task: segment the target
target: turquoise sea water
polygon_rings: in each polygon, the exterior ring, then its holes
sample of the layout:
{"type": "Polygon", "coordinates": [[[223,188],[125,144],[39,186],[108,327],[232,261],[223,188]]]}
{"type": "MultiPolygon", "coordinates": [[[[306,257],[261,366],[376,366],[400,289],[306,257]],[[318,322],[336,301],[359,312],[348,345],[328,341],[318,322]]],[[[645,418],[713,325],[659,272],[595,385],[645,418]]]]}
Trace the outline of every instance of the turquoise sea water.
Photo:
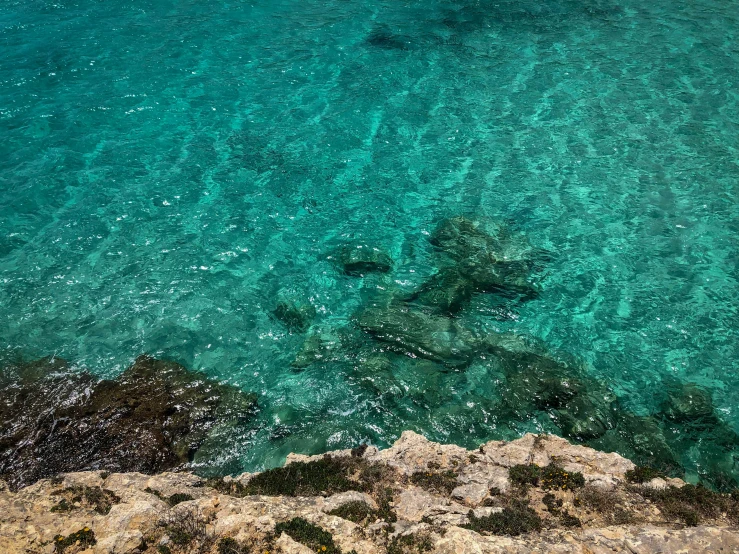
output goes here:
{"type": "MultiPolygon", "coordinates": [[[[384,446],[408,428],[470,447],[489,439],[557,429],[540,418],[500,419],[500,378],[480,359],[461,371],[403,356],[390,357],[390,369],[374,374],[350,347],[300,371],[290,367],[307,334],[289,331],[270,312],[284,295],[312,304],[318,313],[308,334],[330,338],[348,327],[372,288],[414,290],[435,271],[429,237],[441,219],[461,214],[505,221],[551,254],[538,298],[521,304],[488,295],[476,297],[459,318],[480,333],[508,331],[541,339],[550,350],[575,356],[635,414],[652,414],[668,381],[694,382],[710,390],[718,417],[739,432],[739,84],[739,4],[733,0],[431,1],[328,0],[246,1],[29,1],[0,3],[0,358],[61,356],[101,376],[116,376],[142,352],[172,359],[260,394],[260,425],[202,463],[232,471],[276,465],[288,451],[315,452],[370,441],[384,446]],[[384,248],[396,262],[386,276],[345,277],[326,256],[342,244],[360,242],[384,248]]],[[[699,442],[679,453],[688,473],[700,471],[699,442]]]]}

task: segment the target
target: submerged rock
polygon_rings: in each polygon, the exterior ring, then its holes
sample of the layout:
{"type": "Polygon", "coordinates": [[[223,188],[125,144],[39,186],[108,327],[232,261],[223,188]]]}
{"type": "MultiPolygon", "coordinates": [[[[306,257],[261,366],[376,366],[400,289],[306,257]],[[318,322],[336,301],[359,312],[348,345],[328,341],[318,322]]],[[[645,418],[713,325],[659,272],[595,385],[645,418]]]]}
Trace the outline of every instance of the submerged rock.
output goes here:
{"type": "Polygon", "coordinates": [[[404,389],[394,376],[393,369],[393,364],[389,353],[380,354],[375,353],[367,356],[364,356],[357,360],[348,376],[350,382],[355,383],[374,397],[386,397],[396,400],[403,397],[405,393],[404,389]]]}
{"type": "Polygon", "coordinates": [[[374,47],[391,50],[407,50],[409,42],[404,37],[394,34],[387,25],[376,25],[369,34],[366,39],[366,43],[374,47]]]}
{"type": "Polygon", "coordinates": [[[46,360],[25,367],[5,369],[5,385],[0,393],[0,419],[2,426],[0,437],[0,477],[16,488],[62,472],[98,469],[152,473],[180,466],[191,460],[215,423],[231,422],[236,425],[246,426],[257,410],[256,396],[245,393],[234,387],[213,382],[201,373],[189,371],[176,363],[142,356],[115,380],[96,381],[90,374],[61,372],[63,366],[57,361],[46,360]]]}
{"type": "Polygon", "coordinates": [[[561,429],[564,436],[581,442],[585,442],[603,435],[614,425],[611,408],[611,403],[614,399],[613,395],[606,392],[602,398],[595,391],[590,391],[590,394],[581,394],[553,413],[555,420],[561,429]]]}
{"type": "Polygon", "coordinates": [[[544,251],[533,247],[522,234],[512,233],[507,226],[483,218],[471,219],[461,216],[457,216],[442,221],[432,235],[430,241],[438,250],[442,258],[441,265],[453,267],[464,277],[470,280],[476,290],[484,292],[507,292],[535,296],[537,292],[530,280],[533,274],[541,267],[547,256],[544,251]]]}
{"type": "Polygon", "coordinates": [[[711,394],[706,390],[692,383],[679,383],[668,386],[667,397],[662,406],[662,414],[669,419],[678,422],[692,421],[713,416],[714,410],[711,394]]]}
{"type": "Polygon", "coordinates": [[[308,329],[316,315],[316,311],[312,304],[308,303],[302,303],[288,299],[280,299],[272,313],[278,320],[282,322],[289,331],[302,333],[308,329]]]}
{"type": "MultiPolygon", "coordinates": [[[[490,350],[496,356],[495,362],[503,371],[506,377],[504,403],[513,414],[515,419],[525,419],[538,411],[547,413],[560,428],[564,436],[579,441],[588,441],[602,436],[615,425],[612,408],[615,396],[608,388],[586,374],[582,368],[556,359],[534,347],[527,351],[522,343],[500,336],[490,350]],[[512,349],[503,348],[507,343],[512,349]]],[[[492,343],[492,337],[488,337],[488,343],[492,343]]]]}
{"type": "Polygon", "coordinates": [[[617,451],[627,456],[638,464],[652,468],[662,472],[666,475],[677,476],[683,475],[677,456],[669,444],[657,419],[651,416],[640,416],[632,414],[620,406],[618,402],[614,405],[614,416],[617,421],[616,427],[608,431],[604,436],[589,442],[589,446],[607,451],[617,451]]]}
{"type": "Polygon", "coordinates": [[[659,415],[668,441],[674,450],[680,452],[692,452],[698,476],[722,490],[732,490],[738,487],[739,483],[734,476],[739,465],[739,434],[719,416],[714,408],[710,392],[693,383],[672,382],[667,384],[666,398],[662,404],[659,415]],[[695,444],[701,444],[700,450],[695,448],[695,444]]]}
{"type": "Polygon", "coordinates": [[[331,361],[342,360],[346,357],[348,348],[353,344],[349,330],[340,328],[333,328],[329,326],[318,326],[313,328],[310,333],[306,338],[300,350],[291,364],[291,367],[297,370],[303,369],[315,363],[331,361]]]}
{"type": "Polygon", "coordinates": [[[393,297],[389,297],[371,303],[359,314],[358,323],[363,330],[377,339],[391,345],[395,350],[452,366],[466,366],[476,354],[480,343],[474,334],[455,320],[427,313],[393,297]]]}
{"type": "Polygon", "coordinates": [[[393,266],[393,260],[388,254],[379,248],[370,246],[366,244],[357,244],[353,245],[346,245],[340,248],[331,258],[335,260],[338,265],[342,270],[344,274],[352,276],[360,276],[365,274],[374,272],[385,273],[389,272],[393,266]]]}
{"type": "Polygon", "coordinates": [[[469,303],[475,290],[474,283],[455,268],[445,268],[425,282],[418,291],[407,300],[426,306],[435,308],[441,313],[449,315],[455,315],[469,303]]]}

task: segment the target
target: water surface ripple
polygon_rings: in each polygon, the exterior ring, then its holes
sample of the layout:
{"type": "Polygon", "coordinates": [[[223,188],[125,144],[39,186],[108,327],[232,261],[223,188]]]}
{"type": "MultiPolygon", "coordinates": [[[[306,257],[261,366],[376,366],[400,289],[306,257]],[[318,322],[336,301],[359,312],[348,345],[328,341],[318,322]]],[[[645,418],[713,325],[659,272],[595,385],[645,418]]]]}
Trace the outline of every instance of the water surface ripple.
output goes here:
{"type": "MultiPolygon", "coordinates": [[[[739,206],[736,187],[739,180],[739,6],[735,0],[538,0],[435,0],[402,3],[378,0],[173,1],[24,0],[2,2],[0,16],[0,358],[10,360],[56,354],[104,378],[119,374],[142,352],[176,361],[260,395],[260,427],[242,447],[218,453],[207,464],[233,471],[276,465],[288,451],[312,452],[355,445],[364,440],[386,445],[407,428],[470,447],[492,438],[510,438],[526,431],[560,431],[543,417],[502,418],[499,409],[504,377],[481,358],[461,370],[403,356],[391,358],[389,370],[356,369],[367,361],[341,350],[299,371],[291,366],[307,335],[341,333],[377,287],[414,291],[437,269],[429,237],[442,219],[461,214],[503,221],[551,254],[537,299],[516,303],[491,295],[476,296],[458,319],[479,333],[508,332],[539,339],[550,349],[581,359],[589,375],[618,396],[620,406],[637,416],[657,413],[667,383],[695,383],[710,391],[718,418],[739,432],[739,206]],[[343,275],[328,256],[344,243],[372,244],[384,249],[394,261],[391,273],[361,277],[343,275]],[[281,294],[299,298],[316,310],[310,331],[290,330],[272,313],[281,294]]],[[[678,453],[690,476],[707,470],[701,467],[701,441],[694,441],[678,453]]],[[[723,461],[722,470],[739,477],[739,468],[723,461]]]]}

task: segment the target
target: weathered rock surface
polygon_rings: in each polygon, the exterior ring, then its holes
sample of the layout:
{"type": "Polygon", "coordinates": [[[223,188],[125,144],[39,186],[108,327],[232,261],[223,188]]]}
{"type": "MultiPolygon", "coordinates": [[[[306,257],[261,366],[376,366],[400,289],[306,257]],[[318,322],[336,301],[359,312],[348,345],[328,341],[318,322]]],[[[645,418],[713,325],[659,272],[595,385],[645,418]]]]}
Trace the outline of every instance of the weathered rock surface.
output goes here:
{"type": "MultiPolygon", "coordinates": [[[[393,491],[391,503],[367,493],[367,482],[357,481],[357,489],[330,495],[306,497],[226,495],[222,486],[187,473],[164,473],[152,476],[135,473],[78,472],[39,482],[15,492],[0,482],[0,552],[7,554],[41,554],[61,551],[54,545],[64,537],[85,529],[94,534],[95,544],[72,544],[64,549],[65,554],[203,553],[272,551],[299,554],[315,551],[300,543],[300,537],[271,536],[277,523],[299,517],[331,534],[335,545],[344,553],[431,552],[435,554],[552,553],[638,553],[739,552],[739,531],[718,520],[690,528],[661,520],[658,510],[644,501],[633,508],[642,520],[639,524],[604,526],[597,515],[588,516],[586,511],[575,512],[582,520],[580,528],[562,527],[554,515],[546,511],[535,491],[527,497],[546,523],[544,530],[517,536],[490,536],[466,528],[471,508],[478,519],[503,511],[496,499],[514,486],[509,480],[508,469],[521,464],[545,466],[554,463],[565,470],[581,472],[594,494],[629,493],[624,486],[625,473],[635,465],[620,456],[570,444],[564,439],[552,436],[527,435],[513,442],[491,441],[472,452],[453,445],[436,444],[408,430],[392,447],[381,451],[374,447],[310,457],[291,454],[287,464],[317,462],[327,458],[354,460],[393,491]],[[119,499],[105,514],[94,510],[85,500],[60,510],[58,501],[63,490],[81,490],[85,487],[106,490],[119,499]],[[416,484],[415,475],[433,475],[452,471],[458,485],[449,495],[416,484]],[[352,503],[366,504],[379,515],[356,523],[330,513],[352,503]],[[197,549],[182,538],[185,527],[200,537],[197,549]],[[171,508],[171,495],[177,495],[181,501],[171,508]]],[[[573,491],[555,491],[567,509],[577,510],[573,491]]],[[[246,484],[258,474],[247,474],[220,482],[246,484]]],[[[683,486],[680,480],[655,480],[651,487],[683,486]]]]}

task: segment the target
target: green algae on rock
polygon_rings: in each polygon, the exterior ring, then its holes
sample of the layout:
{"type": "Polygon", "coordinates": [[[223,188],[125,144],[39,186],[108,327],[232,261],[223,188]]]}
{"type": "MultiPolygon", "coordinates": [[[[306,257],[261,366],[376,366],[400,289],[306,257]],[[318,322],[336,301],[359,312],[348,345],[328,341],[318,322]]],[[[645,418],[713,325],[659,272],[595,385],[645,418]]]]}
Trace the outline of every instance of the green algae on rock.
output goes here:
{"type": "Polygon", "coordinates": [[[0,415],[3,430],[0,436],[0,476],[15,488],[61,472],[97,469],[151,473],[181,466],[191,460],[217,424],[229,422],[246,427],[257,411],[256,398],[233,387],[214,382],[173,362],[142,356],[115,380],[96,381],[90,374],[68,371],[64,363],[57,359],[5,368],[2,376],[4,385],[1,392],[0,415]]]}

